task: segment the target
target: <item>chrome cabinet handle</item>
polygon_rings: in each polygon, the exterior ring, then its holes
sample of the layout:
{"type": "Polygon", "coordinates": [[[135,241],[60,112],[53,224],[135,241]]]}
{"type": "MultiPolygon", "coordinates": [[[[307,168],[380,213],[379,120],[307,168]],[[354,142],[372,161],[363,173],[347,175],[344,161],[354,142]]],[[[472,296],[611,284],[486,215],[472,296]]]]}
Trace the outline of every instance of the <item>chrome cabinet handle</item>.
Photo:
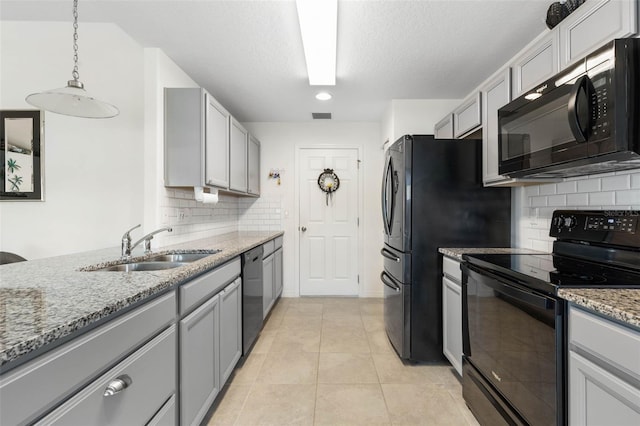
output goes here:
{"type": "Polygon", "coordinates": [[[109,383],[105,389],[103,396],[107,397],[112,396],[122,391],[128,387],[132,384],[131,378],[127,375],[123,375],[109,382],[109,383]]]}

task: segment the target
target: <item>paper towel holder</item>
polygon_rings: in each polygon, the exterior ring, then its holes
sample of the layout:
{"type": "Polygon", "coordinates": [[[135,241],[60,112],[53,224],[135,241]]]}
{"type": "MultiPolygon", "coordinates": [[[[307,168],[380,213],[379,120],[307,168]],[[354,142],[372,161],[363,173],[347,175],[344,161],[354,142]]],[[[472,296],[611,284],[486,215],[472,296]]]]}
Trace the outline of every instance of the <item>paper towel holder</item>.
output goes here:
{"type": "Polygon", "coordinates": [[[197,202],[208,203],[212,203],[216,204],[218,201],[218,190],[216,189],[212,190],[211,188],[209,193],[204,192],[204,188],[197,185],[194,189],[194,197],[197,202]]]}

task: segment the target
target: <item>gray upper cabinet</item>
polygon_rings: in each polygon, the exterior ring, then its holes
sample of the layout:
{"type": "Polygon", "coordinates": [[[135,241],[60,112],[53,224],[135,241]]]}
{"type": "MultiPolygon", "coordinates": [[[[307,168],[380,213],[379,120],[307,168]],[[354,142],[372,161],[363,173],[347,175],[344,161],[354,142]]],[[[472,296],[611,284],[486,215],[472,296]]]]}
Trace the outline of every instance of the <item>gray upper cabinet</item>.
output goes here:
{"type": "Polygon", "coordinates": [[[511,66],[513,71],[512,92],[512,98],[515,99],[525,92],[531,89],[536,85],[554,76],[559,70],[558,35],[558,31],[545,31],[542,35],[535,40],[528,46],[512,61],[511,66]]]}
{"type": "Polygon", "coordinates": [[[248,181],[248,194],[260,196],[260,158],[261,150],[260,141],[252,135],[250,133],[248,144],[248,159],[247,163],[248,181]]]}
{"type": "Polygon", "coordinates": [[[214,98],[201,88],[165,88],[165,114],[164,118],[165,128],[165,187],[183,187],[206,186],[228,189],[229,181],[228,153],[229,149],[229,114],[214,98]]]}
{"type": "Polygon", "coordinates": [[[638,33],[638,0],[588,0],[559,24],[560,43],[560,67],[564,68],[582,57],[613,39],[626,37],[638,33]]]}
{"type": "Polygon", "coordinates": [[[462,138],[476,130],[482,125],[482,117],[481,112],[482,108],[481,101],[481,92],[475,92],[464,100],[460,106],[453,111],[454,138],[462,138]]]}
{"type": "Polygon", "coordinates": [[[434,135],[436,139],[454,139],[454,129],[453,125],[454,121],[452,112],[445,117],[437,123],[435,124],[434,129],[434,135]]]}
{"type": "Polygon", "coordinates": [[[499,72],[482,87],[483,113],[483,126],[482,130],[483,150],[483,181],[485,185],[501,181],[509,179],[499,174],[498,168],[499,164],[498,139],[499,134],[498,119],[498,109],[507,104],[511,99],[511,75],[509,67],[499,72]]]}
{"type": "Polygon", "coordinates": [[[207,119],[206,124],[205,161],[205,181],[208,185],[212,185],[223,189],[229,187],[229,174],[230,170],[228,153],[229,151],[229,135],[230,129],[229,125],[230,115],[211,95],[206,94],[206,115],[207,119]]]}
{"type": "Polygon", "coordinates": [[[229,160],[230,166],[229,185],[229,189],[240,192],[247,193],[247,179],[248,181],[247,169],[248,149],[247,145],[248,141],[248,132],[235,118],[231,117],[230,126],[230,151],[229,160]]]}

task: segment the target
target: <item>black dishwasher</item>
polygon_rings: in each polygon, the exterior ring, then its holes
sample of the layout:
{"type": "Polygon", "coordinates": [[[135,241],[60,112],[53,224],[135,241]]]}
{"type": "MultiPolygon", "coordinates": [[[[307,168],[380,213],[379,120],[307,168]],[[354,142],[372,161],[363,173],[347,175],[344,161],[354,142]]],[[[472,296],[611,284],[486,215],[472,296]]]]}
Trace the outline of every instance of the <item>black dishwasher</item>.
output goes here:
{"type": "Polygon", "coordinates": [[[263,247],[260,246],[246,252],[242,256],[242,278],[243,282],[242,303],[243,335],[243,356],[248,353],[263,325],[263,247]]]}

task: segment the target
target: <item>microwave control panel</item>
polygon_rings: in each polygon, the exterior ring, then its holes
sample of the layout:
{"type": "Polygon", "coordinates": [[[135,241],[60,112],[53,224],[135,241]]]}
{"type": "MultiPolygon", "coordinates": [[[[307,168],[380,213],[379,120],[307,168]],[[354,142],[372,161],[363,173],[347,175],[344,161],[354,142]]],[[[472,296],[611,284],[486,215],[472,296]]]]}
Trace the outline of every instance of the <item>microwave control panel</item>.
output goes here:
{"type": "Polygon", "coordinates": [[[604,73],[592,78],[592,83],[595,90],[592,94],[591,99],[591,132],[593,137],[598,139],[600,138],[610,136],[609,109],[609,97],[610,77],[609,73],[604,73]]]}

